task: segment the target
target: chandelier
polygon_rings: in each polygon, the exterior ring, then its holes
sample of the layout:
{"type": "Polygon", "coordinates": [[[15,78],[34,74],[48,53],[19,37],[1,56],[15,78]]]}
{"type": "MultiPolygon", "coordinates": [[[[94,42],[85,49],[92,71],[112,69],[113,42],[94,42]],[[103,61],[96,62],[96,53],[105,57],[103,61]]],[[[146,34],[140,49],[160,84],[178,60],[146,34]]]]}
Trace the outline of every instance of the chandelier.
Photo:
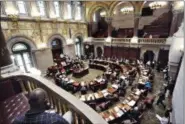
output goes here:
{"type": "Polygon", "coordinates": [[[153,2],[149,4],[149,7],[152,9],[157,9],[161,8],[167,4],[167,2],[163,1],[155,1],[157,2],[153,2]]]}
{"type": "Polygon", "coordinates": [[[132,7],[123,7],[125,8],[121,8],[121,12],[124,14],[128,14],[132,12],[133,12],[134,8],[132,7]]]}

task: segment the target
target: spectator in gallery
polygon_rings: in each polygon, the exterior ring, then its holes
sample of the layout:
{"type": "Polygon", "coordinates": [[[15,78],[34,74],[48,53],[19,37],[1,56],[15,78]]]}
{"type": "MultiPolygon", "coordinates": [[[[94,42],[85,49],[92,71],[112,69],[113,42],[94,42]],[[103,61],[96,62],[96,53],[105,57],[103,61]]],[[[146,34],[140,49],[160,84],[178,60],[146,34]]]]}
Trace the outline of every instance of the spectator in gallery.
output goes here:
{"type": "Polygon", "coordinates": [[[16,117],[13,123],[14,124],[68,124],[72,123],[72,113],[70,111],[64,114],[63,117],[55,113],[50,113],[46,112],[47,105],[48,101],[47,102],[48,98],[47,92],[40,88],[37,88],[30,93],[29,98],[30,110],[27,111],[25,115],[20,116],[16,117]]]}

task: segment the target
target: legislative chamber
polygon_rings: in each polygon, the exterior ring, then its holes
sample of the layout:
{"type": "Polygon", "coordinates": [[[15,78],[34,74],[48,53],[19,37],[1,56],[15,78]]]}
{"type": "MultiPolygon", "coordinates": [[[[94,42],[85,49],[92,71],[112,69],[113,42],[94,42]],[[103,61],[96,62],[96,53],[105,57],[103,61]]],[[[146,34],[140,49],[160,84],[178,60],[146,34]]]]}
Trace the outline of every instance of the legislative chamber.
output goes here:
{"type": "Polygon", "coordinates": [[[185,110],[184,97],[184,49],[184,1],[79,1],[66,1],[56,0],[47,1],[43,0],[35,1],[25,1],[21,0],[15,1],[8,0],[6,1],[0,1],[1,12],[0,21],[0,118],[0,124],[184,124],[184,114],[185,110]]]}

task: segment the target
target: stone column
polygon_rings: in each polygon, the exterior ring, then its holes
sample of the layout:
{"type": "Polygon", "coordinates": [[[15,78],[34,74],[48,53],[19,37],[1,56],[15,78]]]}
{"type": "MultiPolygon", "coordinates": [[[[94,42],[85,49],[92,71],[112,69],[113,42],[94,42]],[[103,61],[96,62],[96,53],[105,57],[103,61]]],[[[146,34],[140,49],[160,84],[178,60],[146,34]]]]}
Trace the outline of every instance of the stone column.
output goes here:
{"type": "Polygon", "coordinates": [[[138,30],[140,17],[140,14],[136,13],[134,15],[134,37],[138,37],[138,30]]]}
{"type": "Polygon", "coordinates": [[[112,29],[112,17],[105,17],[105,19],[108,24],[108,37],[111,37],[112,29]]]}
{"type": "Polygon", "coordinates": [[[92,22],[88,22],[88,37],[92,37],[92,22]]]}

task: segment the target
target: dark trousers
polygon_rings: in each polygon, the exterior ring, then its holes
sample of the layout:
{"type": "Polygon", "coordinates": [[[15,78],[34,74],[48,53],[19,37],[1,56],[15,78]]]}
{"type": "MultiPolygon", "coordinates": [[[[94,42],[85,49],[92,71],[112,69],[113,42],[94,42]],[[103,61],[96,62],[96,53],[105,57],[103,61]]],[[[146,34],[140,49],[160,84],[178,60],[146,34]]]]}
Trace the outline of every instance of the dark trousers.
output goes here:
{"type": "Polygon", "coordinates": [[[162,99],[158,99],[156,104],[159,105],[159,103],[165,108],[166,107],[165,104],[164,104],[162,99]]]}

